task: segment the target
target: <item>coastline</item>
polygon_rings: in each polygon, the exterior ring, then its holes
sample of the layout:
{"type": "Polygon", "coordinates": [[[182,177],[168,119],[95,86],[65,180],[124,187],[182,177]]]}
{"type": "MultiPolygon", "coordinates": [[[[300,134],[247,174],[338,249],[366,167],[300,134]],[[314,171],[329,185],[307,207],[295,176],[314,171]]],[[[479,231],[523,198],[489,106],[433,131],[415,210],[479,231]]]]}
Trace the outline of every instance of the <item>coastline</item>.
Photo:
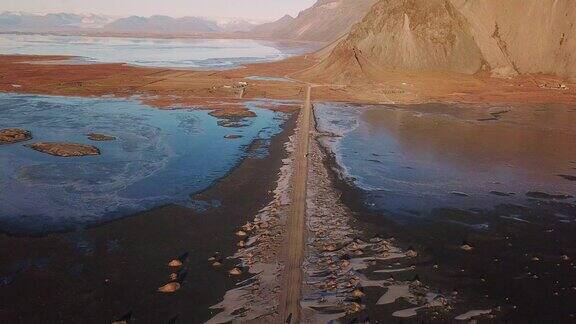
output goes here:
{"type": "MultiPolygon", "coordinates": [[[[441,218],[407,226],[398,224],[380,213],[370,210],[365,203],[365,192],[346,177],[333,152],[318,141],[324,156],[324,167],[328,170],[331,184],[340,195],[341,202],[350,210],[355,227],[365,239],[377,235],[396,238],[394,242],[402,249],[414,249],[418,254],[411,265],[416,269],[412,277],[430,286],[433,291],[442,291],[449,299],[448,312],[434,310],[420,313],[408,320],[442,323],[449,321],[462,322],[470,319],[469,314],[481,319],[517,322],[573,320],[576,314],[570,311],[570,304],[576,301],[576,278],[570,274],[574,267],[574,262],[564,258],[576,252],[575,244],[566,239],[570,234],[570,227],[551,224],[543,229],[526,225],[520,225],[516,222],[499,222],[493,231],[481,232],[455,224],[448,224],[440,220],[452,217],[472,217],[471,212],[449,209],[438,209],[433,211],[434,217],[441,218]],[[461,248],[462,242],[472,242],[475,251],[467,252],[461,248]],[[550,296],[546,301],[529,292],[536,290],[544,292],[550,296]]],[[[570,204],[532,200],[531,206],[500,205],[492,210],[478,211],[474,218],[496,219],[503,215],[520,213],[532,221],[538,219],[540,224],[546,224],[547,220],[553,221],[555,213],[567,214],[576,212],[576,207],[570,204]]],[[[367,296],[369,306],[358,316],[383,321],[398,321],[398,317],[391,317],[392,311],[374,310],[380,293],[372,291],[367,296]]]]}
{"type": "Polygon", "coordinates": [[[386,83],[334,84],[329,80],[302,78],[300,73],[316,65],[321,59],[316,52],[307,55],[292,57],[281,61],[247,64],[239,68],[227,70],[196,70],[164,68],[139,67],[122,64],[34,64],[34,62],[59,61],[71,58],[66,56],[44,56],[0,55],[0,91],[8,92],[70,96],[104,96],[127,97],[138,96],[146,103],[158,108],[170,109],[182,106],[192,106],[200,109],[221,110],[237,110],[239,102],[254,99],[301,100],[303,83],[314,84],[314,100],[328,102],[353,102],[359,104],[449,102],[472,103],[572,103],[576,101],[576,81],[547,75],[535,75],[521,76],[511,79],[499,79],[484,74],[470,75],[428,72],[417,75],[400,71],[389,71],[386,83]],[[545,88],[537,84],[565,82],[568,88],[563,91],[545,88]],[[254,76],[280,78],[288,78],[298,82],[285,82],[245,79],[254,76]]]}
{"type": "Polygon", "coordinates": [[[160,322],[167,322],[175,318],[187,322],[204,322],[217,312],[210,309],[223,295],[246,275],[231,277],[227,271],[236,266],[236,259],[228,259],[236,250],[235,231],[247,221],[272,199],[272,190],[278,180],[278,171],[286,154],[284,144],[293,132],[296,117],[293,113],[285,123],[282,132],[273,138],[266,157],[248,157],[227,175],[202,192],[194,195],[194,199],[207,201],[218,200],[222,205],[201,213],[179,206],[169,205],[88,229],[64,233],[56,233],[41,237],[11,237],[1,233],[0,240],[3,252],[0,257],[2,291],[0,317],[7,322],[63,321],[68,322],[111,322],[128,316],[132,319],[143,319],[160,322]],[[184,266],[178,272],[182,288],[172,294],[161,294],[155,290],[166,283],[171,270],[167,265],[169,261],[185,254],[184,266]],[[222,258],[222,267],[214,268],[208,260],[217,251],[222,258]],[[54,295],[55,290],[64,292],[54,295]]]}
{"type": "MultiPolygon", "coordinates": [[[[257,309],[253,320],[272,320],[278,298],[277,280],[265,281],[282,271],[274,263],[285,238],[285,204],[278,205],[279,171],[286,166],[284,146],[295,123],[296,103],[280,108],[293,114],[282,133],[274,138],[270,156],[260,161],[249,157],[226,176],[195,197],[203,201],[220,200],[223,206],[199,214],[178,206],[166,206],[90,229],[38,238],[17,238],[0,235],[0,242],[6,251],[0,258],[0,263],[11,266],[0,274],[0,284],[9,287],[7,295],[18,295],[10,300],[1,297],[0,316],[16,322],[29,309],[50,309],[54,313],[30,314],[33,319],[71,320],[89,322],[113,321],[129,315],[134,319],[207,321],[227,307],[225,320],[234,315],[236,303],[217,305],[228,292],[235,298],[255,287],[268,293],[247,300],[257,309]],[[166,265],[169,261],[186,254],[185,266],[179,274],[184,287],[172,295],[160,295],[154,290],[166,283],[172,269],[166,265]],[[249,248],[238,251],[234,232],[256,220],[259,225],[272,209],[277,212],[270,228],[260,232],[254,229],[246,243],[249,248]],[[244,272],[255,262],[251,248],[258,249],[265,263],[256,264],[249,274],[244,272]],[[207,259],[216,256],[223,265],[216,270],[207,259]],[[242,275],[232,278],[227,272],[239,266],[242,275]],[[47,258],[42,254],[50,250],[62,251],[58,256],[47,258]],[[69,291],[52,299],[53,291],[69,291]],[[266,277],[256,285],[254,274],[266,277]],[[255,238],[263,240],[252,247],[255,238]],[[95,289],[92,283],[103,283],[95,289]],[[21,259],[16,254],[30,256],[21,259]],[[84,310],[76,304],[87,305],[84,310]]],[[[553,300],[560,291],[549,291],[551,298],[545,301],[547,313],[524,312],[518,317],[516,307],[536,310],[543,305],[532,297],[522,297],[531,289],[549,289],[558,278],[544,275],[559,263],[560,253],[554,243],[535,240],[529,246],[533,251],[514,251],[514,255],[504,255],[503,248],[509,245],[520,246],[524,240],[533,240],[543,233],[531,231],[528,236],[516,236],[512,225],[503,229],[514,236],[513,242],[504,235],[484,236],[456,227],[433,222],[409,229],[398,226],[384,216],[370,211],[363,203],[363,192],[339,174],[335,156],[313,138],[312,167],[320,173],[310,177],[308,199],[319,199],[309,212],[306,280],[303,287],[307,318],[325,318],[326,312],[318,311],[334,302],[338,307],[323,310],[345,319],[399,320],[393,314],[406,317],[422,307],[431,309],[406,320],[444,322],[469,313],[489,309],[493,313],[480,315],[518,321],[528,321],[538,316],[545,320],[554,320],[553,312],[563,312],[574,297],[569,285],[576,286],[570,262],[562,263],[564,300],[553,300]],[[319,275],[313,263],[319,260],[332,267],[339,261],[344,269],[331,269],[329,276],[319,275]],[[523,279],[538,279],[537,284],[507,284],[518,279],[511,275],[523,272],[523,267],[530,268],[523,279]],[[326,225],[333,210],[338,225],[347,228],[343,235],[326,225]],[[460,247],[464,240],[483,246],[472,253],[464,253],[460,247]],[[333,299],[317,296],[324,288],[340,296],[333,299]],[[515,269],[506,277],[498,277],[500,266],[515,269]],[[391,286],[403,291],[397,296],[382,290],[391,286]],[[546,259],[546,265],[532,263],[531,258],[546,259]],[[486,270],[496,279],[486,283],[486,270]],[[376,306],[383,299],[389,303],[376,306]],[[498,262],[507,257],[505,265],[498,262]]],[[[184,105],[213,110],[217,118],[232,119],[247,114],[242,103],[261,98],[296,101],[302,98],[303,84],[295,82],[251,81],[239,91],[237,86],[251,76],[291,77],[317,62],[314,54],[277,62],[252,64],[240,69],[221,71],[208,71],[143,68],[118,64],[90,65],[33,65],[28,60],[46,61],[46,57],[1,56],[9,61],[0,63],[0,91],[67,96],[93,96],[138,97],[145,103],[161,109],[176,109],[184,105]]],[[[531,77],[520,77],[512,80],[488,79],[483,76],[445,75],[408,76],[392,72],[389,84],[369,85],[314,84],[314,100],[321,101],[378,103],[453,102],[576,102],[576,86],[562,92],[538,88],[531,77]],[[430,85],[442,77],[454,78],[429,89],[430,85]]],[[[541,210],[504,206],[501,210],[485,213],[497,217],[500,212],[527,212],[537,219],[541,210]]],[[[561,319],[573,319],[575,314],[561,313],[561,319]]],[[[576,248],[569,244],[571,250],[561,252],[573,256],[576,248]]]]}

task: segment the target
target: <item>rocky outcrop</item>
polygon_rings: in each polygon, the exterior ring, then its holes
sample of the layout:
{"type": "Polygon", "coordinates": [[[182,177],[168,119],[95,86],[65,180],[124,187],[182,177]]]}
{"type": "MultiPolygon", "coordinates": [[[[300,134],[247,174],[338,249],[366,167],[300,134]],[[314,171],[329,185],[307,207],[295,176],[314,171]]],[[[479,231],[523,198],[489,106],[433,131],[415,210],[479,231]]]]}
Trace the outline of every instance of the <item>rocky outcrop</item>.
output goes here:
{"type": "Polygon", "coordinates": [[[483,70],[489,71],[495,76],[510,77],[518,74],[535,73],[554,74],[567,77],[576,77],[576,43],[575,39],[576,2],[569,0],[486,0],[480,1],[458,0],[379,0],[360,23],[355,26],[345,38],[337,43],[331,51],[321,54],[321,63],[305,73],[305,76],[321,76],[336,79],[342,82],[350,82],[360,78],[378,78],[390,70],[413,71],[434,71],[473,74],[483,70]]]}
{"type": "Polygon", "coordinates": [[[552,74],[569,77],[576,77],[576,26],[576,1],[570,0],[484,0],[480,1],[458,0],[449,0],[466,19],[470,27],[471,32],[482,53],[484,59],[494,74],[501,76],[511,76],[516,74],[537,73],[552,74]]]}
{"type": "Polygon", "coordinates": [[[111,141],[116,140],[116,137],[103,134],[95,133],[91,133],[87,134],[88,139],[92,140],[93,141],[111,141]]]}
{"type": "Polygon", "coordinates": [[[101,153],[99,149],[93,146],[89,145],[74,143],[61,143],[39,142],[27,146],[37,151],[48,154],[61,157],[70,157],[89,156],[100,155],[101,153]]]}
{"type": "Polygon", "coordinates": [[[359,22],[370,9],[370,8],[377,0],[318,0],[312,7],[303,11],[295,18],[287,15],[275,22],[261,25],[254,28],[251,32],[253,36],[275,39],[284,39],[306,41],[331,42],[346,34],[355,23],[359,22]]]}
{"type": "Polygon", "coordinates": [[[0,144],[10,144],[29,140],[33,137],[30,131],[22,129],[11,128],[9,129],[0,129],[0,144]]]}
{"type": "Polygon", "coordinates": [[[247,109],[239,108],[230,108],[228,109],[217,109],[210,112],[209,115],[210,115],[217,118],[252,118],[258,116],[252,111],[247,109]]]}

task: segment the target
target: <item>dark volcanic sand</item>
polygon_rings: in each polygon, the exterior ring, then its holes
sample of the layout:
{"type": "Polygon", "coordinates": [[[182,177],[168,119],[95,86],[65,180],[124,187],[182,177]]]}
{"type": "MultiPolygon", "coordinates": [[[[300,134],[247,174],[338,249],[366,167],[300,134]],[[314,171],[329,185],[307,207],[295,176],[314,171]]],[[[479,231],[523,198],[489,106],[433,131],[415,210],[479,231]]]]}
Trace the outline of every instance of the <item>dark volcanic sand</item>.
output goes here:
{"type": "MultiPolygon", "coordinates": [[[[393,311],[388,305],[374,305],[382,293],[369,288],[363,301],[367,306],[366,311],[346,317],[346,321],[369,320],[385,323],[436,323],[457,322],[454,318],[471,310],[492,310],[493,319],[482,316],[479,323],[574,323],[576,319],[576,253],[575,226],[576,206],[573,200],[562,201],[546,199],[533,199],[523,206],[502,205],[490,210],[469,211],[442,209],[434,210],[430,220],[409,226],[399,226],[384,215],[374,213],[366,208],[364,193],[347,181],[339,177],[340,172],[332,153],[325,163],[330,170],[335,187],[342,192],[342,200],[356,213],[355,227],[363,232],[365,241],[375,235],[397,238],[397,244],[404,248],[413,248],[420,253],[413,264],[417,270],[405,273],[390,274],[398,281],[419,279],[432,290],[457,299],[451,306],[455,308],[448,313],[432,309],[419,312],[417,316],[409,318],[398,318],[390,316],[393,311]],[[477,229],[489,218],[492,224],[489,230],[477,229]],[[473,247],[473,251],[465,251],[460,247],[466,243],[473,247]],[[563,217],[570,219],[570,223],[557,221],[563,217]]],[[[406,302],[406,308],[412,307],[406,302]]]]}
{"type": "Polygon", "coordinates": [[[207,201],[218,200],[222,205],[201,213],[182,207],[170,205],[89,229],[38,237],[13,237],[0,234],[0,323],[109,323],[129,313],[134,321],[144,323],[166,323],[176,318],[178,323],[203,323],[219,311],[208,308],[221,300],[225,292],[243,277],[231,278],[228,272],[236,263],[232,260],[226,260],[221,268],[215,270],[207,260],[218,250],[225,257],[233,254],[236,250],[235,230],[253,218],[255,213],[269,201],[278,176],[278,171],[286,154],[283,145],[293,132],[295,121],[295,115],[286,122],[283,133],[273,138],[267,157],[250,156],[225,178],[194,198],[207,201]],[[168,282],[173,269],[167,266],[168,262],[187,252],[189,256],[184,263],[185,275],[182,288],[174,294],[162,294],[155,291],[168,282]]]}

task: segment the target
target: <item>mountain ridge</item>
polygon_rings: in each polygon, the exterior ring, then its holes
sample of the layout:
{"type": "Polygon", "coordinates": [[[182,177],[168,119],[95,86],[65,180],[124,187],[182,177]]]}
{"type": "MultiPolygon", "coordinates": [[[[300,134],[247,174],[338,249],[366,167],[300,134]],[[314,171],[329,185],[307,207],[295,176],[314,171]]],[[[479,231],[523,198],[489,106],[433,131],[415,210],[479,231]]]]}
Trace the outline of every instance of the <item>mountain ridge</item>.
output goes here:
{"type": "Polygon", "coordinates": [[[303,41],[330,42],[335,40],[347,33],[354,24],[361,20],[371,7],[378,0],[318,0],[313,6],[300,12],[297,17],[293,17],[286,15],[280,19],[274,22],[261,25],[254,28],[252,31],[255,37],[303,41]]]}
{"type": "Polygon", "coordinates": [[[575,78],[576,75],[576,44],[575,40],[576,2],[568,0],[488,0],[480,1],[458,0],[379,0],[368,13],[330,52],[319,55],[321,62],[311,69],[301,74],[305,78],[329,78],[349,83],[366,77],[379,80],[388,70],[452,72],[470,74],[486,71],[497,77],[510,77],[520,74],[543,73],[575,78]],[[370,69],[362,68],[369,65],[370,69]]]}
{"type": "Polygon", "coordinates": [[[38,33],[53,32],[88,33],[92,32],[103,33],[148,34],[179,35],[184,35],[202,33],[235,33],[248,32],[257,25],[248,19],[237,18],[222,18],[188,17],[175,18],[163,15],[154,15],[149,17],[133,16],[118,18],[113,18],[105,15],[89,14],[58,13],[40,14],[34,14],[19,12],[0,12],[0,32],[25,32],[38,33]]]}

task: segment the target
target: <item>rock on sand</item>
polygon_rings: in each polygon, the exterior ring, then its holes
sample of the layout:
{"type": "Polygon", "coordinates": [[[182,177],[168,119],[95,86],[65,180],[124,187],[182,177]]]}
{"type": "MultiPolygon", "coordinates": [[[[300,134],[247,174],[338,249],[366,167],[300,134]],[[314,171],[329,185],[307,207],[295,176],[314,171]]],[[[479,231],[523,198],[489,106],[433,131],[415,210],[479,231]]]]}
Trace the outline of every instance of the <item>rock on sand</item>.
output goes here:
{"type": "Polygon", "coordinates": [[[158,287],[158,292],[167,293],[172,293],[178,291],[181,287],[181,285],[177,282],[171,282],[159,288],[158,287]]]}

